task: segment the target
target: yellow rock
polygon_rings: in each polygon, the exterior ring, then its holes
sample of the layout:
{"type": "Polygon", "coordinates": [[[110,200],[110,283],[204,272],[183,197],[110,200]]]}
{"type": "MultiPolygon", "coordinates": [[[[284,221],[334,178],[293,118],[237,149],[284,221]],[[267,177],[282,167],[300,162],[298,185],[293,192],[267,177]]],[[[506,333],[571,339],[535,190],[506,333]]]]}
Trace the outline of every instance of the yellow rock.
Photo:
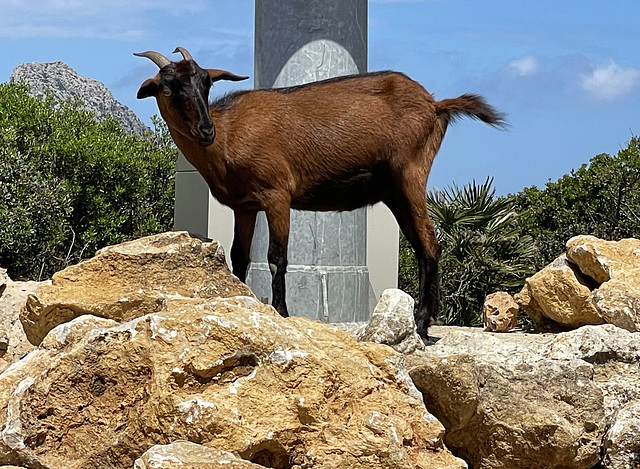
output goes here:
{"type": "Polygon", "coordinates": [[[606,241],[590,236],[578,236],[569,240],[567,244],[567,256],[579,267],[581,271],[595,279],[601,285],[592,292],[592,300],[600,316],[607,322],[633,332],[640,331],[640,240],[632,238],[624,239],[617,241],[606,241]]]}
{"type": "Polygon", "coordinates": [[[567,327],[577,327],[587,324],[600,324],[604,323],[591,299],[591,290],[584,279],[567,260],[563,254],[542,270],[526,280],[524,288],[515,298],[519,305],[538,323],[543,318],[547,318],[567,327]]]}
{"type": "Polygon", "coordinates": [[[497,292],[489,295],[485,298],[483,309],[483,316],[485,331],[507,332],[513,329],[517,326],[517,318],[519,309],[518,305],[512,296],[506,292],[497,292]]]}
{"type": "Polygon", "coordinates": [[[92,258],[54,274],[51,284],[40,287],[34,294],[30,295],[20,316],[27,337],[32,344],[38,345],[47,333],[56,326],[84,314],[89,314],[118,321],[127,321],[143,315],[164,310],[167,299],[178,297],[197,297],[202,298],[225,297],[240,295],[253,296],[252,291],[229,272],[222,249],[216,241],[204,243],[185,232],[167,232],[102,249],[92,258]]]}

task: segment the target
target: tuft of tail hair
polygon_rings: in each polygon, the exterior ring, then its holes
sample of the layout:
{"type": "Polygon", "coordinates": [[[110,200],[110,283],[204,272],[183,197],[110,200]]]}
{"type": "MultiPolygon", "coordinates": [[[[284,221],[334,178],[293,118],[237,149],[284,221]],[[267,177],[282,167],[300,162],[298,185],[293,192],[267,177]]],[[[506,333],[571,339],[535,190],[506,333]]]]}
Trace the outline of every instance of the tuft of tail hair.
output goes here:
{"type": "Polygon", "coordinates": [[[483,97],[473,94],[464,94],[457,98],[444,99],[435,103],[437,116],[446,127],[450,123],[454,122],[462,117],[468,117],[479,120],[497,128],[506,129],[508,126],[505,115],[487,103],[483,97]]]}

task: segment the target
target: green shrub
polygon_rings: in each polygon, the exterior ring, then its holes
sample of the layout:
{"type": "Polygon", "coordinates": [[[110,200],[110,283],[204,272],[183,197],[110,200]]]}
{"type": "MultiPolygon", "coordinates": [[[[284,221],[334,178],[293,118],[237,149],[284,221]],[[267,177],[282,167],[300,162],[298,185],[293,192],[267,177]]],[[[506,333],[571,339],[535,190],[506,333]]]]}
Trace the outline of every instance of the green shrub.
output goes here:
{"type": "Polygon", "coordinates": [[[174,168],[177,151],[171,142],[167,130],[155,120],[156,130],[143,137],[126,135],[114,119],[97,123],[91,113],[78,109],[78,103],[68,102],[54,111],[51,98],[45,101],[29,96],[27,85],[7,83],[0,86],[0,266],[6,268],[13,279],[43,279],[70,264],[93,255],[97,249],[145,235],[172,229],[174,193],[174,168]]]}
{"type": "Polygon", "coordinates": [[[615,240],[627,237],[640,237],[640,138],[634,136],[625,148],[620,150],[616,155],[600,154],[591,159],[589,163],[553,182],[548,182],[545,188],[529,187],[516,195],[517,207],[523,229],[534,238],[537,248],[536,266],[540,268],[549,263],[564,251],[567,240],[579,234],[590,234],[606,240],[615,240]]]}

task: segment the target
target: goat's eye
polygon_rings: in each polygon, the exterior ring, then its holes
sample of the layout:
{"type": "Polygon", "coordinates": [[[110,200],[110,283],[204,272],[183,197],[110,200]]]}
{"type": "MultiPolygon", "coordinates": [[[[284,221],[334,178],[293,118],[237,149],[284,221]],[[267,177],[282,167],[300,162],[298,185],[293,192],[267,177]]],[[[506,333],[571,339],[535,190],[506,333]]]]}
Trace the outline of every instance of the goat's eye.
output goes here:
{"type": "Polygon", "coordinates": [[[164,87],[162,93],[163,91],[164,96],[169,97],[172,95],[172,91],[168,87],[164,87]]]}

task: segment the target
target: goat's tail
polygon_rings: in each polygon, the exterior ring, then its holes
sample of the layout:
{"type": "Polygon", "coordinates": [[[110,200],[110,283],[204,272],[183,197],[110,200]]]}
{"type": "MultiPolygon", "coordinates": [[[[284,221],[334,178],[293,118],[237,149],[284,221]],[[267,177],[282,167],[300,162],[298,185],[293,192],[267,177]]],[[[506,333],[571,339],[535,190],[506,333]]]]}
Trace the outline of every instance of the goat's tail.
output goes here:
{"type": "Polygon", "coordinates": [[[464,94],[458,98],[446,99],[435,102],[437,116],[446,128],[449,123],[454,122],[461,117],[468,117],[480,120],[490,125],[503,129],[507,127],[507,123],[505,119],[505,115],[487,103],[483,97],[473,94],[464,94]]]}

